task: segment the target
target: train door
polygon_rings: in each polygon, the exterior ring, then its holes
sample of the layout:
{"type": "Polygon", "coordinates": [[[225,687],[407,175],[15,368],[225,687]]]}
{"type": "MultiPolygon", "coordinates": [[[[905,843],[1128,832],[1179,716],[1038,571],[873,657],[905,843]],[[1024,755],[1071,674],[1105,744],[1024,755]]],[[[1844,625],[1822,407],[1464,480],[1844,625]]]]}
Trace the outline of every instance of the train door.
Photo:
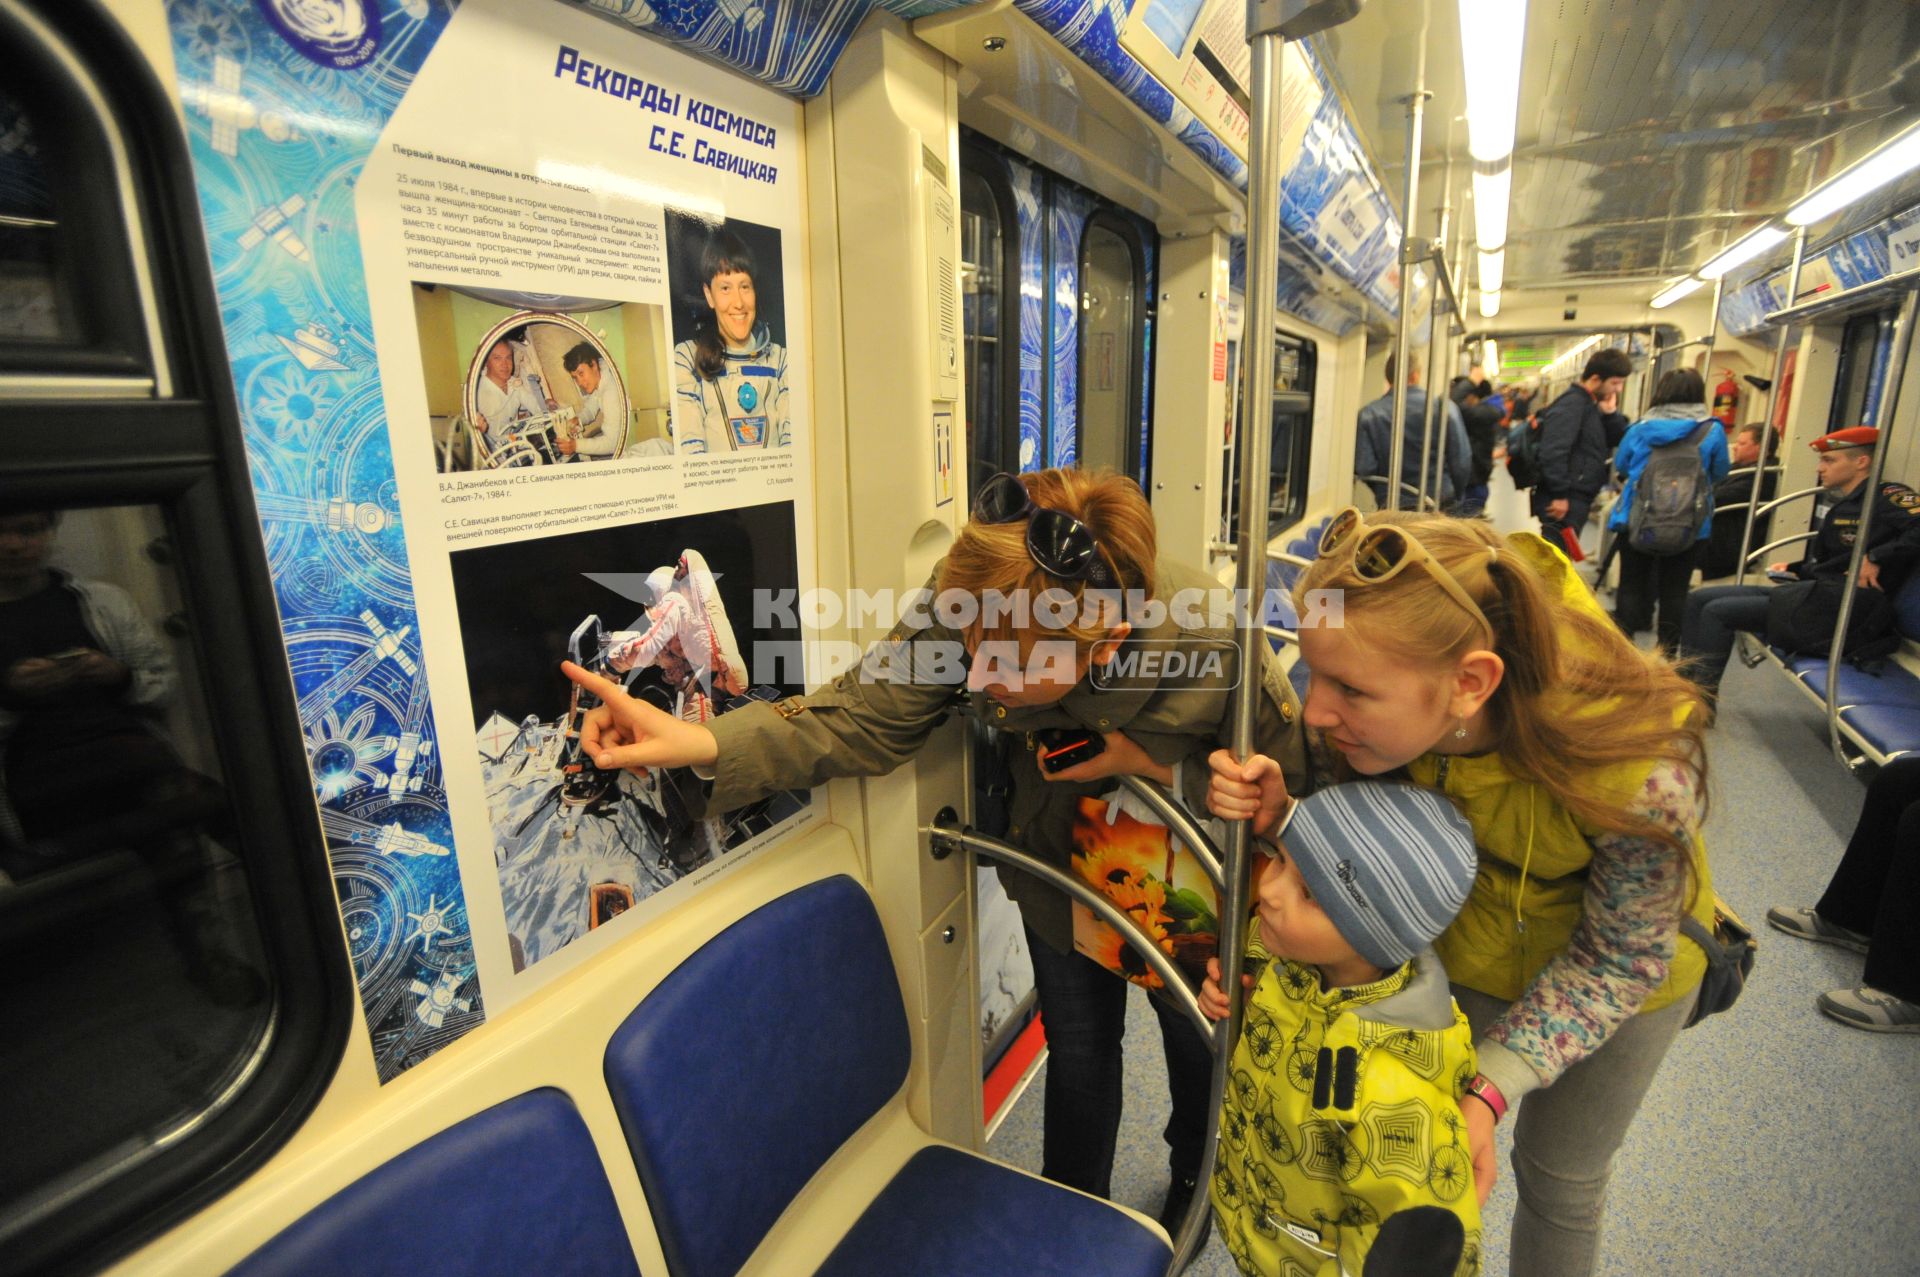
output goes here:
{"type": "Polygon", "coordinates": [[[1110,467],[1146,485],[1152,401],[1152,341],[1159,237],[1150,223],[1100,196],[963,128],[962,132],[963,198],[995,224],[1003,247],[1003,302],[992,318],[1001,401],[1007,408],[993,446],[1001,468],[1027,470],[1057,466],[1110,467]]]}
{"type": "MultiPolygon", "coordinates": [[[[247,479],[230,380],[206,339],[218,326],[183,148],[165,95],[109,23],[83,5],[46,16],[0,2],[0,56],[10,73],[0,93],[0,394],[10,426],[0,457],[0,954],[8,989],[0,1001],[0,1120],[9,1148],[0,1162],[0,1273],[88,1268],[229,1187],[292,1134],[336,1069],[349,1030],[351,984],[317,825],[284,817],[313,803],[247,479]]],[[[287,401],[304,393],[290,380],[272,390],[287,401]]]]}
{"type": "MultiPolygon", "coordinates": [[[[1271,412],[1272,428],[1269,451],[1268,504],[1269,527],[1279,529],[1297,521],[1305,512],[1306,486],[1309,470],[1318,348],[1314,341],[1276,332],[1271,412]]],[[[1237,449],[1234,432],[1229,430],[1223,452],[1223,494],[1227,509],[1223,540],[1237,542],[1239,531],[1237,449]]],[[[1243,399],[1236,389],[1231,401],[1237,406],[1243,399]]],[[[1244,365],[1237,365],[1237,375],[1244,376],[1244,365]]],[[[1240,425],[1236,407],[1234,428],[1240,425]]]]}

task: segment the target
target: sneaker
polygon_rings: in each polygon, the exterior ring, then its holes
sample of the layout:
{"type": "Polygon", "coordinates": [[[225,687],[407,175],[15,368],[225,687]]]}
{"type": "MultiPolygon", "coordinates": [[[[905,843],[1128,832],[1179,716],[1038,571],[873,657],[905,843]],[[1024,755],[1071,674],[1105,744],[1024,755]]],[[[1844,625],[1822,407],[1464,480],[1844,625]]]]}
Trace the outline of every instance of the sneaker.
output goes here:
{"type": "Polygon", "coordinates": [[[1875,1032],[1892,1033],[1920,1033],[1920,1005],[1867,986],[1838,990],[1819,996],[1817,1006],[1825,1014],[1851,1027],[1875,1032]]]}
{"type": "Polygon", "coordinates": [[[1777,930],[1801,939],[1838,946],[1862,954],[1867,953],[1870,937],[1828,921],[1809,908],[1773,907],[1767,913],[1767,922],[1777,930]]]}

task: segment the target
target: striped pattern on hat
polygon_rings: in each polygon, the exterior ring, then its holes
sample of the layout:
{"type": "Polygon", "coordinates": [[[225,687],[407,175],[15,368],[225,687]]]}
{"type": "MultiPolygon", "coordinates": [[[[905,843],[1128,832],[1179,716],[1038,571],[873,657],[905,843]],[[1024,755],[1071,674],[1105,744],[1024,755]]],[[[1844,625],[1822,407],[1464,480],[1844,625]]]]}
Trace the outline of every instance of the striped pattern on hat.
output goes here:
{"type": "Polygon", "coordinates": [[[1392,971],[1435,940],[1457,915],[1473,883],[1477,860],[1472,828],[1442,795],[1404,782],[1356,781],[1320,790],[1296,803],[1283,835],[1284,845],[1315,898],[1342,936],[1369,962],[1392,971]]]}

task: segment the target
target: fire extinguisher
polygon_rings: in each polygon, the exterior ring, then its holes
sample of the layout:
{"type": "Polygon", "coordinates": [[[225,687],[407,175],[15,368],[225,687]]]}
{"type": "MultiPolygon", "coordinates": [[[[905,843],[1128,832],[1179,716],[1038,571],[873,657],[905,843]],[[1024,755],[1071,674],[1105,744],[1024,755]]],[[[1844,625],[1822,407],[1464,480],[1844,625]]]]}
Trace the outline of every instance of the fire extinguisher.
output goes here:
{"type": "Polygon", "coordinates": [[[1723,380],[1715,386],[1711,415],[1719,419],[1726,428],[1731,429],[1736,426],[1739,394],[1739,389],[1732,370],[1722,369],[1723,380]]]}

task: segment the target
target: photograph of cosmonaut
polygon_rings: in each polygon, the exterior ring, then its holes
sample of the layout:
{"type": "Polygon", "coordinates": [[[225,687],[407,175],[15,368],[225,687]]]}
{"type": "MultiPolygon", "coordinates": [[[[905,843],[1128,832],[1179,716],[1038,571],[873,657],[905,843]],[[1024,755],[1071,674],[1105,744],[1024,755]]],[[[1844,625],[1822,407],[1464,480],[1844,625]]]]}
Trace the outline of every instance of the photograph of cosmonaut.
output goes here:
{"type": "Polygon", "coordinates": [[[523,970],[694,874],[703,880],[748,845],[806,810],[808,793],[795,790],[725,815],[700,815],[704,786],[690,771],[602,772],[580,750],[578,723],[598,702],[559,675],[559,660],[572,659],[688,721],[703,722],[756,700],[774,701],[803,689],[774,679],[792,674],[801,634],[776,614],[755,629],[754,593],[798,588],[793,505],[774,504],[456,551],[451,557],[457,612],[465,651],[479,765],[488,799],[495,860],[515,970],[523,970]]]}
{"type": "Polygon", "coordinates": [[[788,388],[779,230],[735,219],[714,222],[668,208],[665,214],[670,286],[674,295],[673,333],[674,435],[682,453],[722,453],[790,447],[793,440],[788,388]]]}
{"type": "Polygon", "coordinates": [[[436,465],[441,473],[533,466],[579,464],[671,455],[670,387],[662,357],[667,316],[658,305],[488,290],[415,281],[413,292],[436,465]]]}

